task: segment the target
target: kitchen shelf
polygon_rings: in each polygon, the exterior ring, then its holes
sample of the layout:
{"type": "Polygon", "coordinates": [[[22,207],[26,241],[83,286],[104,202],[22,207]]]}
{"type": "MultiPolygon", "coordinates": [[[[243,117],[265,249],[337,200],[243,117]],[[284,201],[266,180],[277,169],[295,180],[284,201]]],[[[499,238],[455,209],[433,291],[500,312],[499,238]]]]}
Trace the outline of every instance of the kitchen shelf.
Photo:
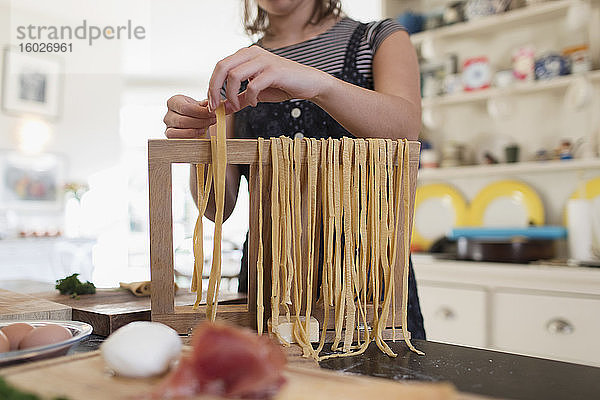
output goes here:
{"type": "Polygon", "coordinates": [[[556,0],[528,6],[518,9],[499,14],[479,18],[475,20],[469,21],[434,29],[421,32],[411,35],[411,39],[414,45],[420,45],[425,39],[441,39],[455,36],[488,33],[500,30],[505,30],[511,26],[521,26],[547,20],[553,18],[566,15],[567,11],[571,5],[577,4],[578,0],[556,0]]]}
{"type": "Polygon", "coordinates": [[[533,93],[540,91],[552,90],[565,88],[581,76],[592,82],[600,82],[600,70],[576,74],[559,77],[549,80],[522,82],[517,82],[509,87],[503,88],[492,88],[471,92],[463,92],[455,94],[435,97],[425,98],[421,101],[424,107],[429,107],[460,104],[485,101],[500,96],[515,95],[533,93]]]}
{"type": "Polygon", "coordinates": [[[500,175],[511,175],[568,171],[572,171],[592,169],[600,169],[600,158],[591,158],[589,159],[581,159],[557,161],[539,161],[485,165],[480,165],[438,168],[432,168],[420,169],[418,176],[420,181],[441,180],[452,178],[459,178],[500,175]]]}

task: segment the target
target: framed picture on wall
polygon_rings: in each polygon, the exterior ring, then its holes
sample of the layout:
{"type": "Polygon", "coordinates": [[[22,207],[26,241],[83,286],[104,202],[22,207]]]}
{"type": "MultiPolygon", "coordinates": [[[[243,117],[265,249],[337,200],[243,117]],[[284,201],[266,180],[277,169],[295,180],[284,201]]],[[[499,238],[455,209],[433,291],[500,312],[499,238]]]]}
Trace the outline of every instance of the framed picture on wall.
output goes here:
{"type": "Polygon", "coordinates": [[[3,53],[2,100],[2,108],[5,112],[19,114],[34,114],[53,119],[59,117],[62,91],[62,63],[59,57],[55,55],[24,53],[6,47],[3,53]]]}
{"type": "Polygon", "coordinates": [[[55,154],[44,154],[29,156],[14,152],[8,152],[0,155],[0,208],[36,210],[58,210],[62,207],[63,199],[63,191],[66,165],[63,158],[55,154]]]}

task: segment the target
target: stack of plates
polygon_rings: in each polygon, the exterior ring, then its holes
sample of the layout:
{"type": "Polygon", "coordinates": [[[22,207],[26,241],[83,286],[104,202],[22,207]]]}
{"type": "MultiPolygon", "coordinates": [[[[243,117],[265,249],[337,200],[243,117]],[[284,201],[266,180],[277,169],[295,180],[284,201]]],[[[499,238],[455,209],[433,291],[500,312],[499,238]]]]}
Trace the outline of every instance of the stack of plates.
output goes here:
{"type": "Polygon", "coordinates": [[[543,203],[534,189],[522,182],[511,180],[502,180],[491,184],[483,188],[468,206],[464,197],[458,190],[448,184],[434,184],[424,185],[417,188],[415,207],[415,224],[413,230],[412,244],[415,251],[428,250],[432,243],[438,239],[452,234],[453,229],[467,226],[493,228],[526,228],[530,226],[540,226],[545,224],[543,203]]]}

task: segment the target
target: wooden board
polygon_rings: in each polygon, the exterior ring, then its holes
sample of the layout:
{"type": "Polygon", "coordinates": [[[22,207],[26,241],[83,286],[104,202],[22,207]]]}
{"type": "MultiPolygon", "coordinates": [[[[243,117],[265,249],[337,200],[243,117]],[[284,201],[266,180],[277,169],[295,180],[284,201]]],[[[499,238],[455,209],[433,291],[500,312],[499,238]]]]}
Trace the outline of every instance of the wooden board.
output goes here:
{"type": "Polygon", "coordinates": [[[72,308],[68,305],[38,298],[33,296],[0,289],[0,320],[71,320],[72,314],[72,308]]]}
{"type": "MultiPolygon", "coordinates": [[[[57,291],[35,294],[35,296],[71,307],[73,320],[89,323],[94,329],[93,333],[104,336],[108,336],[115,330],[129,322],[143,320],[151,321],[150,297],[137,297],[125,290],[113,289],[98,289],[95,295],[81,295],[78,300],[66,295],[60,295],[57,291]]],[[[197,294],[188,292],[184,289],[180,289],[175,297],[177,306],[193,305],[197,294]]],[[[245,302],[246,296],[242,294],[224,292],[219,294],[219,301],[226,303],[245,302]]]]}
{"type": "MultiPolygon", "coordinates": [[[[115,400],[132,398],[149,393],[161,378],[141,379],[132,379],[116,377],[107,371],[99,352],[92,352],[77,355],[58,358],[0,370],[0,374],[10,383],[20,388],[46,397],[65,396],[72,400],[82,399],[91,400],[111,399],[115,400]]],[[[351,375],[347,375],[317,368],[307,368],[290,365],[285,373],[287,383],[274,399],[288,400],[295,399],[355,399],[359,400],[374,399],[447,400],[460,398],[451,385],[442,383],[400,383],[389,380],[351,375]]],[[[210,397],[196,397],[205,399],[210,397]]]]}

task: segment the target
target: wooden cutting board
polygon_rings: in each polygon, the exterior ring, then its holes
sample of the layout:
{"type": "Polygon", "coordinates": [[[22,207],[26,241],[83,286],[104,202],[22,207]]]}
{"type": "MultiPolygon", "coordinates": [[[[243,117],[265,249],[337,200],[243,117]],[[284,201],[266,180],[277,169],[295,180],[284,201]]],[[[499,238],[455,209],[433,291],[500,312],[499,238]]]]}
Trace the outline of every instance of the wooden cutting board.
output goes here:
{"type": "MultiPolygon", "coordinates": [[[[135,379],[116,377],[107,371],[98,351],[58,358],[0,370],[0,374],[10,383],[23,390],[29,391],[45,397],[65,396],[72,400],[82,399],[91,400],[102,400],[106,399],[123,400],[150,393],[161,378],[135,379]]],[[[285,372],[287,383],[274,399],[286,400],[305,399],[317,400],[342,399],[355,400],[377,399],[446,400],[463,399],[454,390],[450,384],[440,383],[400,383],[389,380],[351,375],[346,375],[316,368],[302,368],[291,366],[285,372]]],[[[216,398],[203,396],[203,399],[216,398]]]]}
{"type": "Polygon", "coordinates": [[[38,298],[30,295],[22,294],[6,290],[0,289],[0,320],[71,320],[72,314],[72,308],[68,305],[38,298]]]}
{"type": "MultiPolygon", "coordinates": [[[[74,299],[67,295],[60,295],[57,291],[34,294],[38,297],[68,306],[72,309],[72,320],[89,323],[94,328],[93,333],[98,335],[107,336],[120,327],[132,321],[147,320],[151,319],[150,297],[136,297],[128,291],[119,289],[98,289],[95,295],[81,295],[78,299],[74,299]]],[[[184,289],[180,289],[175,297],[175,305],[193,305],[197,294],[188,292],[184,289]]],[[[245,302],[246,294],[219,292],[219,302],[226,303],[245,302]]]]}

